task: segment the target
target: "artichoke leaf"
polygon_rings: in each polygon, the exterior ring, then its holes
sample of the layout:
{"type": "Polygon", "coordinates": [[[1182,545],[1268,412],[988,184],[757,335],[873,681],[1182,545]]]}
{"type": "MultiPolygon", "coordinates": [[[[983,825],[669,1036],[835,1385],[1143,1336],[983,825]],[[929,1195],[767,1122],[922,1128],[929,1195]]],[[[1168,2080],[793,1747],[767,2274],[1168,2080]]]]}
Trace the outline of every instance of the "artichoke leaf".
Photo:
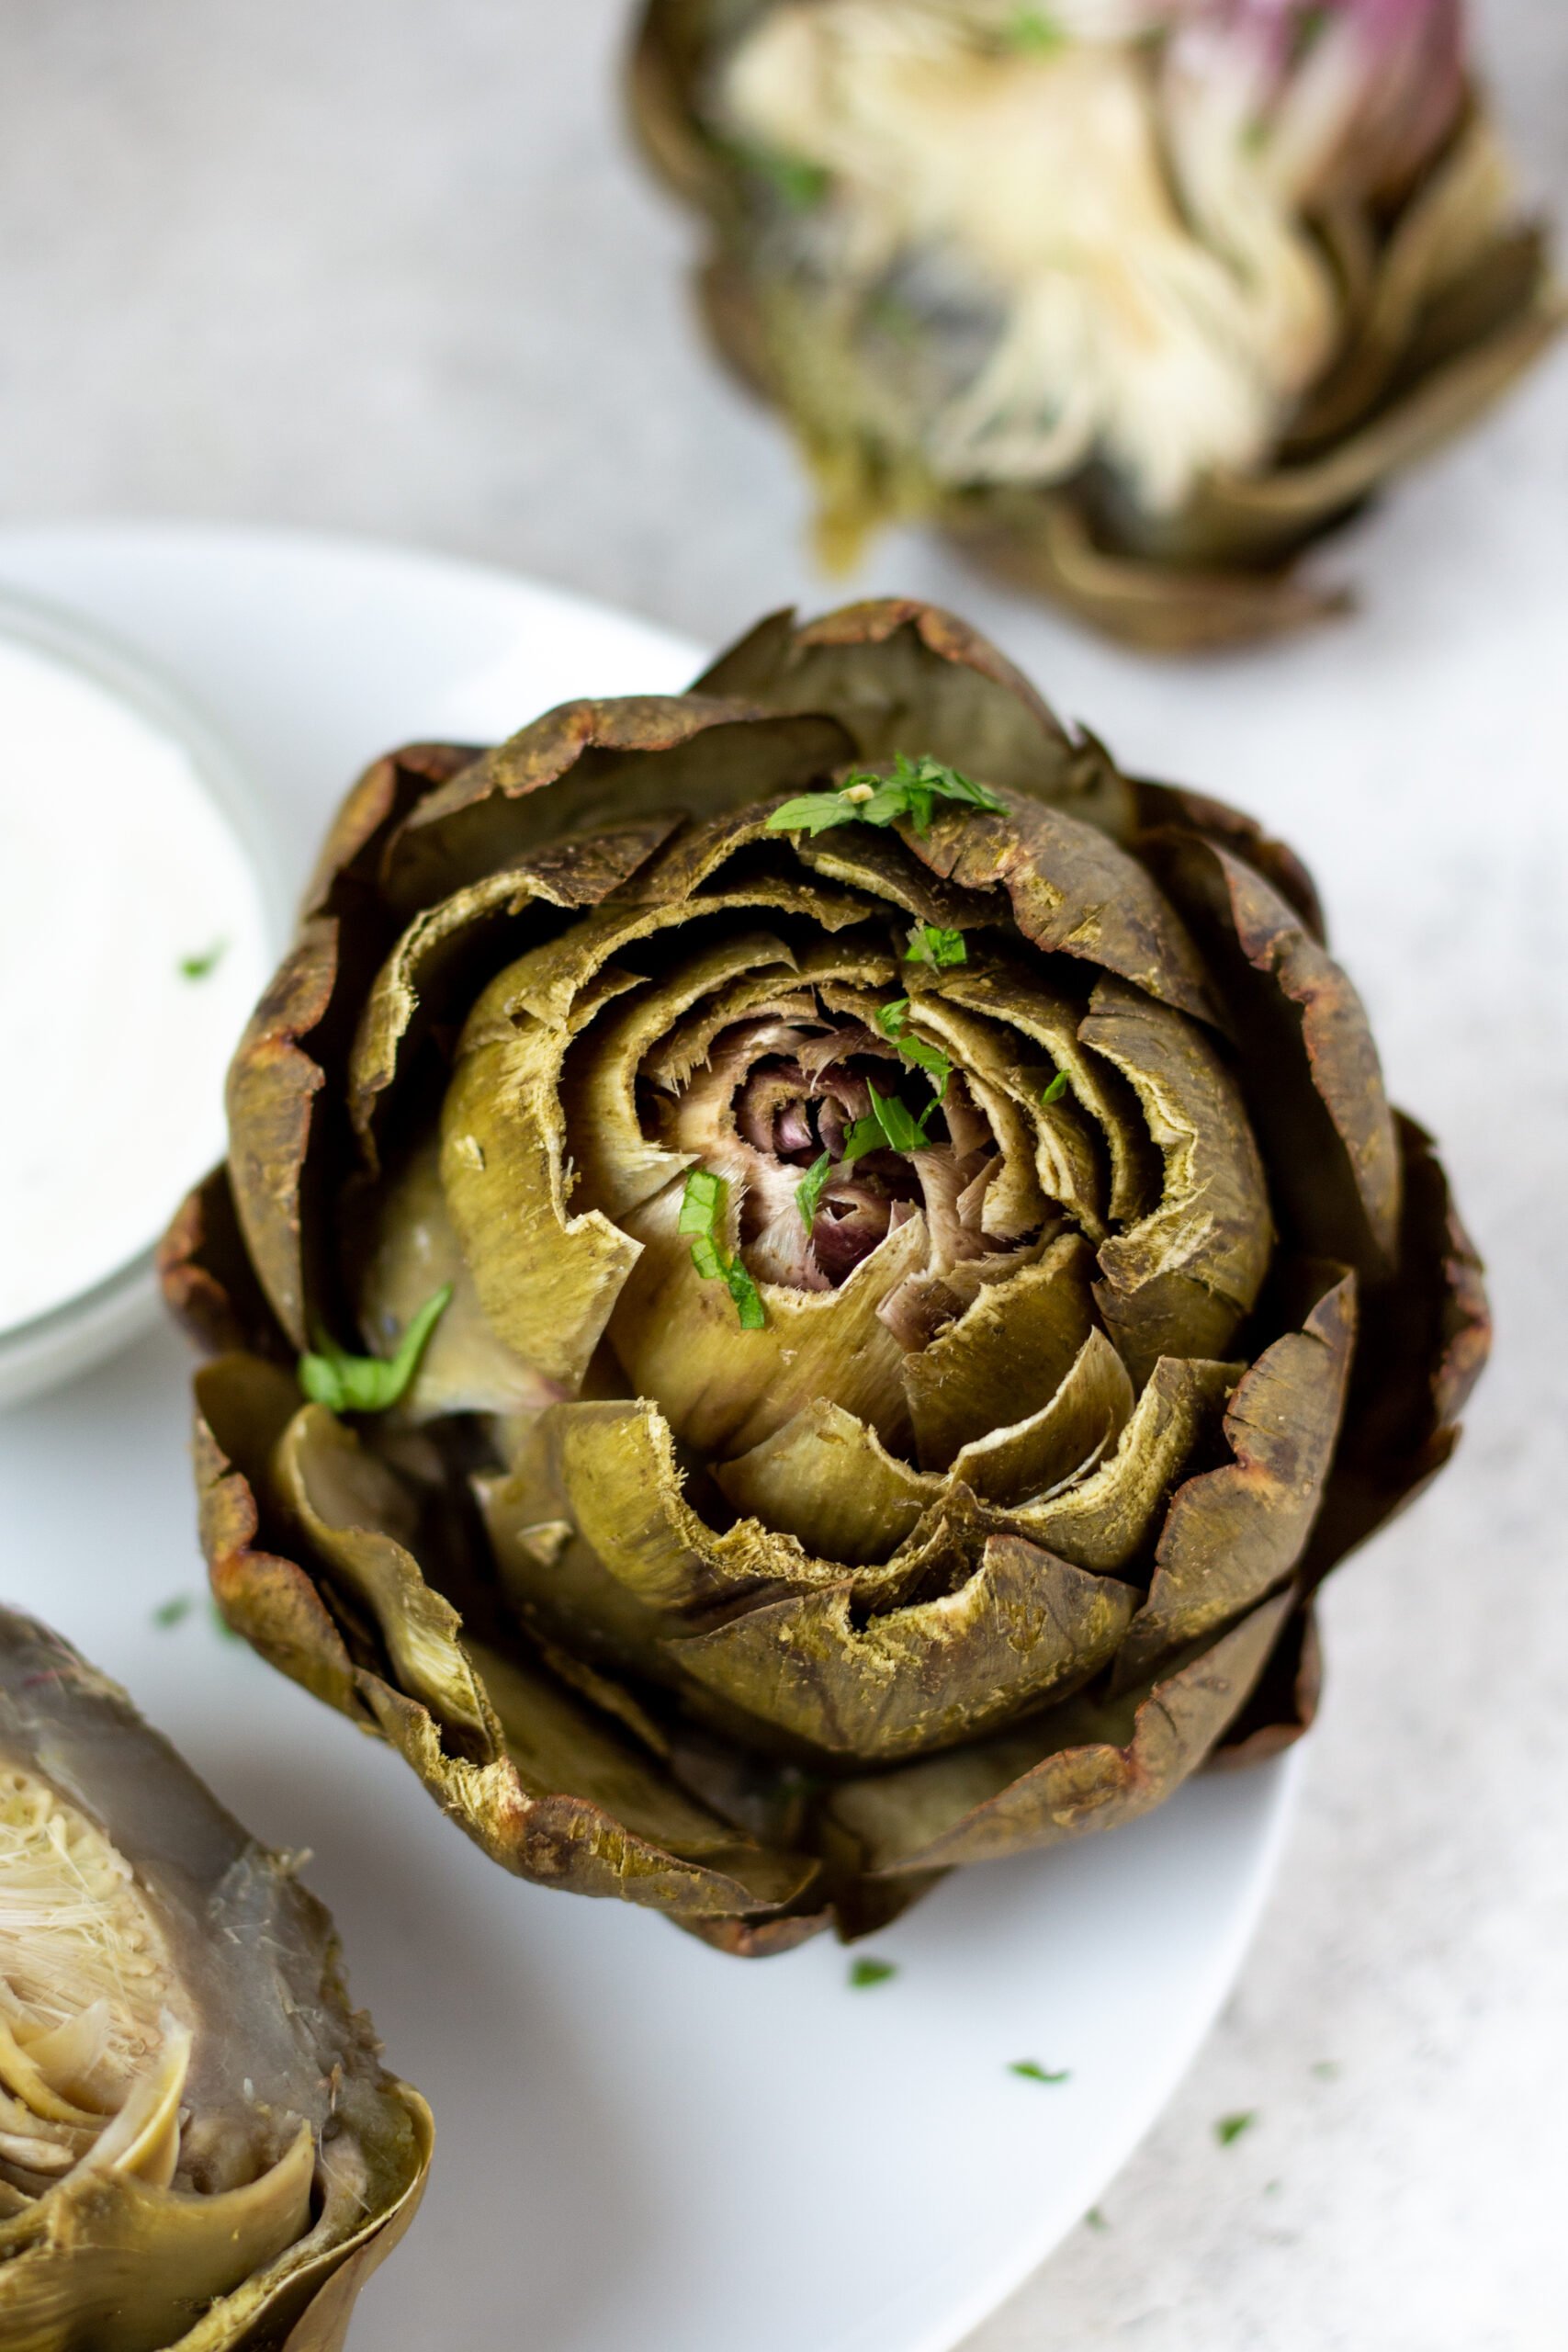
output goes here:
{"type": "Polygon", "coordinates": [[[795,854],[804,865],[831,880],[888,903],[922,924],[966,933],[1006,922],[1008,908],[999,894],[964,890],[937,876],[913,858],[897,834],[849,825],[815,837],[803,833],[795,838],[795,854]]]}
{"type": "MultiPolygon", "coordinates": [[[[908,1030],[947,1050],[989,1124],[1001,1162],[982,1205],[982,1231],[1001,1240],[1015,1240],[1044,1222],[1047,1195],[1041,1183],[1039,1136],[1047,1114],[1039,1112],[1039,1090],[1026,1081],[1016,1040],[999,1026],[969,1014],[945,1001],[945,972],[931,981],[911,967],[908,1030]]],[[[1099,1224],[1093,1152],[1074,1112],[1051,1115],[1051,1126],[1058,1135],[1070,1128],[1077,1149],[1065,1153],[1049,1197],[1072,1212],[1092,1237],[1099,1224]]]]}
{"type": "Polygon", "coordinates": [[[315,1098],[325,1082],[324,1071],[300,1042],[319,1030],[327,1016],[338,978],[338,923],[320,917],[306,923],[254,1012],[231,1066],[226,1092],[230,1141],[229,1166],[234,1205],[253,1263],[275,1314],[297,1350],[307,1345],[303,1188],[315,1098]]]}
{"type": "Polygon", "coordinates": [[[1140,1099],[1150,1135],[1165,1158],[1165,1183],[1160,1204],[1129,1231],[1111,1237],[1100,1249],[1096,1299],[1107,1329],[1139,1385],[1161,1355],[1222,1356],[1256,1301],[1270,1260],[1273,1236],[1266,1178],[1239,1091],[1207,1036],[1196,1026],[1115,981],[1100,982],[1079,1031],[1080,1042],[1121,1071],[1140,1099]]]}
{"type": "Polygon", "coordinates": [[[1299,1330],[1274,1341],[1243,1377],[1229,1402],[1222,1429],[1234,1461],[1191,1479],[1176,1493],[1162,1531],[1148,1597],[1131,1627],[1116,1664],[1119,1687],[1140,1679],[1161,1656],[1236,1617],[1292,1574],[1305,1548],[1319,1509],[1340,1427],[1355,1340],[1355,1276],[1347,1274],[1324,1294],[1299,1330]]]}
{"type": "Polygon", "coordinates": [[[809,1553],[852,1566],[886,1560],[909,1536],[921,1516],[942,1495],[944,1481],[913,1469],[886,1449],[874,1430],[828,1398],[815,1398],[756,1446],[715,1468],[716,1482],[735,1509],[794,1535],[809,1553]]]}
{"type": "Polygon", "coordinates": [[[1201,1764],[1250,1696],[1290,1611],[1289,1594],[1267,1600],[1214,1642],[1172,1662],[1161,1678],[1108,1707],[1082,1694],[1017,1728],[961,1750],[841,1784],[828,1802],[829,1815],[857,1841],[866,1871],[880,1876],[1003,1858],[1128,1822],[1163,1801],[1201,1764]]]}
{"type": "Polygon", "coordinates": [[[384,860],[383,888],[391,904],[410,914],[484,876],[519,863],[562,836],[677,814],[705,821],[766,797],[800,789],[853,755],[853,744],[840,723],[819,712],[781,718],[731,699],[693,696],[618,698],[563,705],[525,729],[423,800],[393,836],[384,860]]]}
{"type": "Polygon", "coordinates": [[[1019,928],[1036,948],[1072,956],[1106,969],[1172,1008],[1222,1028],[1225,1025],[1200,956],[1180,918],[1145,867],[1092,825],[1056,808],[1014,797],[1003,815],[970,809],[936,815],[928,836],[909,835],[909,847],[931,870],[966,888],[1005,888],[1019,928]]]}
{"type": "Polygon", "coordinates": [[[899,1376],[905,1351],[878,1316],[884,1301],[924,1263],[929,1247],[924,1218],[917,1213],[889,1233],[837,1289],[809,1294],[766,1282],[760,1286],[768,1319],[764,1330],[740,1330],[732,1302],[721,1284],[700,1278],[678,1227],[682,1188],[677,1184],[626,1216],[626,1229],[642,1244],[642,1254],[615,1305],[608,1333],[633,1386],[643,1396],[659,1397],[677,1437],[706,1456],[727,1459],[751,1449],[817,1397],[825,1397],[873,1426],[886,1445],[897,1447],[908,1430],[908,1411],[899,1376]]]}
{"type": "Polygon", "coordinates": [[[826,997],[833,983],[852,983],[864,989],[886,991],[895,981],[897,970],[892,956],[878,947],[831,936],[802,941],[790,950],[794,984],[774,996],[762,976],[721,989],[672,1027],[645,1058],[641,1074],[656,1085],[673,1091],[687,1087],[696,1070],[710,1059],[712,1047],[722,1029],[743,1018],[776,1012],[781,1019],[817,1018],[818,1001],[812,992],[820,988],[826,997]]]}
{"type": "Polygon", "coordinates": [[[1100,1573],[1113,1573],[1131,1562],[1143,1547],[1163,1503],[1200,1441],[1217,1419],[1220,1409],[1246,1370],[1242,1365],[1166,1357],[1157,1363],[1112,1453],[1085,1478],[1049,1498],[1013,1506],[1008,1521],[1066,1559],[1100,1573]]]}
{"type": "Polygon", "coordinates": [[[1091,1329],[1052,1398],[1026,1419],[990,1432],[958,1450],[950,1474],[984,1499],[1006,1508],[1051,1494],[1058,1486],[1094,1471],[1103,1454],[1116,1446],[1134,1410],[1134,1389],[1124,1364],[1101,1330],[1091,1329]]]}
{"type": "Polygon", "coordinates": [[[1046,1403],[1055,1394],[1088,1337],[1093,1320],[1089,1280],[1090,1251],[1082,1236],[1068,1233],[1051,1243],[1043,1255],[1019,1271],[982,1288],[970,1306],[924,1349],[903,1359],[902,1377],[920,1464],[925,1469],[946,1469],[961,1448],[1017,1421],[1020,1408],[1046,1403]]]}
{"type": "Polygon", "coordinates": [[[833,1758],[881,1761],[921,1754],[977,1735],[1089,1679],[1114,1653],[1139,1596],[1130,1588],[1075,1568],[1015,1535],[989,1537],[978,1568],[952,1593],[854,1623],[852,1584],[773,1601],[670,1645],[682,1669],[723,1699],[833,1758]]]}
{"type": "Polygon", "coordinates": [[[475,1280],[459,1243],[441,1184],[439,1144],[433,1137],[416,1147],[400,1167],[389,1172],[367,1204],[356,1204],[355,1224],[367,1229],[363,1261],[354,1284],[358,1327],[368,1349],[377,1356],[391,1358],[410,1323],[434,1294],[449,1288],[451,1295],[422,1351],[415,1374],[398,1408],[400,1418],[417,1422],[454,1412],[522,1413],[556,1400],[563,1392],[510,1349],[485,1317],[475,1280]]]}
{"type": "Polygon", "coordinates": [[[400,1687],[424,1703],[443,1724],[465,1736],[487,1757],[498,1753],[499,1738],[480,1685],[460,1642],[461,1620],[451,1604],[427,1584],[411,1545],[416,1539],[415,1514],[407,1492],[392,1471],[367,1451],[357,1435],[320,1405],[305,1405],[294,1417],[278,1443],[273,1464],[276,1491],[315,1554],[375,1621],[400,1687]]]}

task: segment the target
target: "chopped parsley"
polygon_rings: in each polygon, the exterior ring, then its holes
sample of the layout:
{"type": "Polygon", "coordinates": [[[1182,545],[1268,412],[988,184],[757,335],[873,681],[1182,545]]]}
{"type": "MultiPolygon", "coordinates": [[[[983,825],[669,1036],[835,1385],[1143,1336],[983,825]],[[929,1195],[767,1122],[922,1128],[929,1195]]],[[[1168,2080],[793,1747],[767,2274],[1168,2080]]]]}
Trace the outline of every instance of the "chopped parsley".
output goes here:
{"type": "Polygon", "coordinates": [[[1222,2147],[1228,2147],[1256,2124],[1258,2119],[1257,2110],[1247,2110],[1229,2114],[1218,2120],[1213,2126],[1214,2138],[1222,2147]]]}
{"type": "Polygon", "coordinates": [[[299,1359],[299,1384],[305,1397],[335,1412],[383,1412],[397,1404],[409,1387],[434,1328],[454,1295],[448,1283],[433,1295],[409,1322],[395,1355],[389,1360],[354,1355],[334,1346],[319,1326],[313,1332],[314,1348],[299,1359]]]}
{"type": "Polygon", "coordinates": [[[811,210],[823,201],[830,185],[830,175],[825,167],[802,157],[770,149],[751,148],[744,150],[742,159],[747,167],[763,179],[789,209],[801,214],[811,210]]]}
{"type": "Polygon", "coordinates": [[[179,974],[187,980],[197,981],[210,975],[224,956],[228,944],[226,940],[219,940],[203,951],[184,956],[178,962],[179,974]]]}
{"type": "Polygon", "coordinates": [[[677,1230],[691,1240],[691,1259],[700,1277],[723,1281],[736,1306],[741,1329],[760,1330],[766,1327],[766,1312],[755,1282],[738,1256],[731,1257],[721,1242],[728,1188],[728,1179],[701,1168],[692,1170],[686,1178],[677,1230]]]}
{"type": "Polygon", "coordinates": [[[823,1188],[831,1171],[831,1155],[825,1150],[813,1164],[796,1191],[795,1196],[804,1225],[809,1234],[813,1227],[823,1188]]]}
{"type": "Polygon", "coordinates": [[[1013,2061],[1008,2070],[1014,2075],[1028,2080],[1046,2085],[1059,2085],[1071,2079],[1070,2070],[1051,2070],[1044,2067],[1036,2060],[1013,2061]]]}
{"type": "Polygon", "coordinates": [[[1051,1105],[1061,1100],[1067,1091],[1069,1081],[1066,1071],[1058,1071],[1043,1091],[1040,1098],[1043,1105],[1051,1105]]]}
{"type": "Polygon", "coordinates": [[[196,1603],[190,1595],[176,1595],[162,1602],[152,1611],[152,1622],[158,1629],[170,1629],[181,1623],[191,1612],[196,1603]]]}
{"type": "Polygon", "coordinates": [[[1108,2230],[1111,2226],[1101,2209],[1097,2206],[1089,2208],[1084,2217],[1087,2225],[1092,2230],[1102,2233],[1108,2230]]]}
{"type": "Polygon", "coordinates": [[[934,1081],[937,1102],[943,1100],[953,1066],[952,1060],[940,1049],[908,1034],[908,1017],[910,1000],[906,996],[880,1009],[876,1015],[877,1024],[887,1037],[897,1045],[901,1059],[922,1070],[934,1081]]]}
{"type": "Polygon", "coordinates": [[[856,820],[884,829],[901,820],[908,820],[920,835],[929,832],[937,801],[945,800],[976,808],[998,812],[1005,805],[987,788],[929,756],[917,760],[898,752],[887,775],[874,770],[852,770],[837,790],[804,795],[784,802],[768,820],[768,830],[807,832],[812,836],[856,820]]]}
{"type": "Polygon", "coordinates": [[[948,968],[967,963],[966,946],[962,932],[922,922],[912,928],[905,953],[905,961],[928,964],[936,968],[948,968]]]}
{"type": "Polygon", "coordinates": [[[1005,30],[1005,39],[1009,47],[1016,51],[1040,55],[1049,53],[1066,45],[1067,37],[1063,28],[1043,9],[1033,6],[1021,6],[1015,13],[1005,30]]]}
{"type": "Polygon", "coordinates": [[[874,1084],[868,1088],[873,1106],[871,1114],[853,1123],[846,1136],[840,1164],[847,1168],[866,1152],[885,1148],[906,1154],[927,1149],[930,1140],[925,1132],[926,1124],[939,1104],[934,1097],[917,1119],[897,1096],[881,1096],[874,1084]]]}
{"type": "Polygon", "coordinates": [[[857,1959],[852,1962],[849,1972],[849,1984],[852,1989],[868,1989],[883,1984],[896,1977],[898,1972],[896,1964],[885,1960],[869,1956],[857,1959]]]}

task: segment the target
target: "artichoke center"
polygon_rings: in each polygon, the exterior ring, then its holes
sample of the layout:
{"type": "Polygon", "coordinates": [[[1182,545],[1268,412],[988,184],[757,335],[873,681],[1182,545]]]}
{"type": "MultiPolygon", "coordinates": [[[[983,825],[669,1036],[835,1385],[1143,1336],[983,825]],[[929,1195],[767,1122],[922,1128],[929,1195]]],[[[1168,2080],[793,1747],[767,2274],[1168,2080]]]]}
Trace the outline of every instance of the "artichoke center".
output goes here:
{"type": "Polygon", "coordinates": [[[34,2195],[85,2156],[156,2076],[158,2116],[178,2142],[178,2098],[188,2055],[190,2007],[158,1923],[126,1860],[96,1827],[37,1776],[14,1767],[0,1773],[0,2181],[34,2195]]]}

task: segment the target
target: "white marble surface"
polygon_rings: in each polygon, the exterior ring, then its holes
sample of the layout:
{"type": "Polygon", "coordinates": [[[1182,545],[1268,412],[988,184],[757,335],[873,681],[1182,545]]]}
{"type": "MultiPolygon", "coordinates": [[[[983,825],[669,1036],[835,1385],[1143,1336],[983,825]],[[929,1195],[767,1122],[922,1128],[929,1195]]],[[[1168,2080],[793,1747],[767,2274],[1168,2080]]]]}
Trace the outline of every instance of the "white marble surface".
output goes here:
{"type": "MultiPolygon", "coordinates": [[[[1425,476],[1334,556],[1368,591],[1361,620],[1313,644],[1171,674],[1168,727],[1131,741],[1116,724],[1122,661],[909,542],[885,545],[857,586],[914,590],[960,605],[1128,755],[1247,797],[1307,848],[1378,1019],[1395,1092],[1444,1135],[1462,1200],[1492,1261],[1501,1341],[1460,1463],[1436,1493],[1337,1579],[1327,1608],[1332,1683],[1287,1871],[1232,2010],[1166,2120],[1085,2229],[974,2340],[972,2351],[1559,2352],[1568,2335],[1562,2241],[1568,2061],[1568,1544],[1561,1520],[1568,1158],[1568,352],[1489,428],[1425,476]],[[1304,760],[1296,714],[1342,713],[1334,760],[1304,760]],[[1214,2119],[1252,2109],[1258,2121],[1231,2147],[1215,2144],[1214,2119]]],[[[492,558],[630,605],[712,641],[786,596],[824,601],[801,553],[796,481],[774,431],[713,373],[690,335],[679,283],[685,225],[643,189],[622,151],[609,74],[625,12],[604,0],[0,0],[0,521],[108,513],[235,516],[363,529],[492,558]]],[[[1545,0],[1489,0],[1482,30],[1530,185],[1568,213],[1568,11],[1545,0]]]]}

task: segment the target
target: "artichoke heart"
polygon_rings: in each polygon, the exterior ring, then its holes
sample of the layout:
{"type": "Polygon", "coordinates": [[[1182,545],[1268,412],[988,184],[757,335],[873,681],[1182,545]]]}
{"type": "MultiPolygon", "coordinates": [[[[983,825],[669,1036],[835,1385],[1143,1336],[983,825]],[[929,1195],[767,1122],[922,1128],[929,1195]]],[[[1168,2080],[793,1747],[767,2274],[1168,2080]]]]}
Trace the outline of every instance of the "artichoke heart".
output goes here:
{"type": "Polygon", "coordinates": [[[417,2204],[430,2152],[429,2112],[414,2092],[380,2072],[366,2021],[346,2008],[329,1922],[279,1859],[250,1842],[119,1693],[41,1625],[0,1611],[0,2338],[11,2352],[325,2352],[341,2344],[356,2285],[400,2235],[417,2204]]]}
{"type": "Polygon", "coordinates": [[[928,518],[984,560],[1123,639],[1168,650],[1290,628],[1344,601],[1290,577],[1294,558],[1392,476],[1483,411],[1538,355],[1561,322],[1540,228],[1520,217],[1510,170],[1471,72],[1462,0],[1074,0],[1036,9],[1013,0],[647,0],[631,70],[634,112],[651,165],[700,213],[708,244],[700,284],[707,323],[724,357],[792,426],[817,487],[819,542],[829,563],[853,561],[869,530],[892,519],[928,518]]]}
{"type": "Polygon", "coordinates": [[[1432,1474],[1487,1344],[1479,1274],[1426,1139],[1389,1107],[1362,1003],[1325,945],[1313,886],[1290,851],[1222,803],[1122,775],[1096,740],[1069,733],[1000,654],[950,614],[894,600],[761,623],[682,696],[568,705],[469,762],[423,747],[381,763],[374,830],[341,820],[293,952],[237,1051],[228,1161],[182,1209],[164,1250],[167,1295],[202,1346],[197,1441],[204,1543],[221,1609],[267,1659],[397,1747],[450,1816],[507,1869],[540,1883],[649,1905],[723,1949],[752,1954],[881,1924],[946,1868],[1103,1827],[1156,1804],[1203,1762],[1268,1755],[1304,1729],[1314,1702],[1310,1599],[1325,1571],[1432,1474]]]}

